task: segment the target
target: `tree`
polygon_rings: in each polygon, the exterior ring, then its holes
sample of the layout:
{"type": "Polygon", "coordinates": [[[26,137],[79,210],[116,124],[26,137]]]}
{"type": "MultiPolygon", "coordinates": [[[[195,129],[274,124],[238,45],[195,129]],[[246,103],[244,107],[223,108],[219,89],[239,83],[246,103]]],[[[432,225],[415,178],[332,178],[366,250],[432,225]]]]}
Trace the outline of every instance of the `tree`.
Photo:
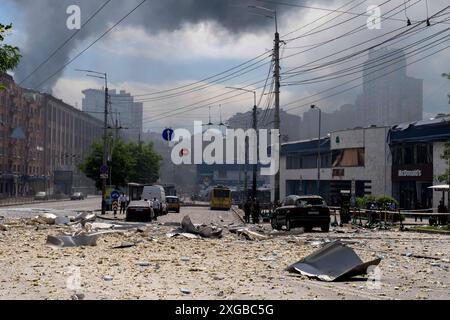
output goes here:
{"type": "MultiPolygon", "coordinates": [[[[108,164],[112,172],[111,183],[115,186],[124,186],[129,182],[154,183],[159,177],[159,169],[161,158],[153,149],[152,144],[144,145],[139,145],[135,143],[125,143],[118,139],[114,144],[111,160],[108,164]]],[[[90,153],[85,160],[80,166],[80,170],[96,182],[96,187],[100,190],[102,182],[100,178],[100,168],[103,162],[103,147],[101,143],[94,143],[91,147],[90,153]]]]}
{"type": "Polygon", "coordinates": [[[152,143],[144,144],[129,143],[128,147],[135,160],[134,169],[130,172],[129,179],[130,182],[147,183],[153,183],[157,181],[159,177],[160,164],[162,157],[154,152],[152,143]]]}
{"type": "Polygon", "coordinates": [[[0,72],[5,72],[13,69],[17,66],[19,62],[21,57],[20,52],[18,47],[13,46],[3,43],[9,31],[12,30],[12,24],[4,25],[0,23],[0,72]]]}
{"type": "Polygon", "coordinates": [[[444,145],[444,150],[442,154],[441,155],[441,159],[446,160],[447,164],[447,166],[446,170],[443,174],[438,177],[438,180],[441,182],[446,182],[448,185],[450,182],[450,143],[448,140],[444,145]]]}

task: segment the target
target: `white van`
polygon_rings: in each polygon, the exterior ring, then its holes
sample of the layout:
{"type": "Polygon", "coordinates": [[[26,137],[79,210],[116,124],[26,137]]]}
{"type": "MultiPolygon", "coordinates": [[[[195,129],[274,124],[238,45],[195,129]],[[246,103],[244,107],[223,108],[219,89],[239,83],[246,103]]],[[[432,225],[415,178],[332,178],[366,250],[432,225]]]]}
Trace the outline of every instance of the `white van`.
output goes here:
{"type": "Polygon", "coordinates": [[[163,187],[159,185],[148,185],[144,186],[143,191],[141,196],[141,200],[145,200],[146,199],[152,201],[156,198],[159,201],[160,205],[160,210],[156,211],[158,216],[167,214],[167,207],[166,200],[165,191],[163,187]]]}

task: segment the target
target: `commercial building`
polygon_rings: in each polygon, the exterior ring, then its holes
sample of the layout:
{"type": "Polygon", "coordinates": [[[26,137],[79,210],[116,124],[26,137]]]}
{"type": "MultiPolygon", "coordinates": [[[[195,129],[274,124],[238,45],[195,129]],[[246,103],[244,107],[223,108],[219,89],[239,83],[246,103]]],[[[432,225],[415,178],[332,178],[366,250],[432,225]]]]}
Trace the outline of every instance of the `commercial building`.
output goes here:
{"type": "Polygon", "coordinates": [[[341,190],[350,190],[357,197],[368,195],[389,195],[398,200],[401,208],[408,209],[436,208],[442,197],[442,192],[434,192],[428,187],[439,183],[437,177],[443,174],[448,166],[447,160],[441,158],[444,152],[444,143],[450,141],[450,116],[442,116],[432,120],[412,122],[389,127],[376,127],[358,128],[333,132],[320,140],[321,159],[320,180],[320,190],[317,189],[317,163],[318,139],[306,140],[282,144],[280,158],[280,187],[281,199],[290,194],[321,194],[330,204],[336,204],[341,190]]]}
{"type": "Polygon", "coordinates": [[[389,143],[393,156],[392,176],[393,186],[393,196],[399,200],[401,207],[409,209],[419,209],[424,208],[437,207],[442,196],[442,192],[434,192],[428,188],[434,184],[439,184],[438,176],[443,174],[448,166],[445,160],[440,158],[444,151],[444,143],[450,141],[450,116],[442,116],[432,120],[422,121],[395,126],[391,129],[389,137],[389,143]]]}
{"type": "Polygon", "coordinates": [[[368,194],[391,194],[390,167],[390,152],[386,140],[390,128],[384,127],[369,127],[338,131],[332,133],[320,140],[320,156],[321,160],[320,177],[320,190],[317,189],[318,168],[317,170],[318,139],[306,140],[282,144],[280,159],[280,186],[281,198],[291,194],[320,194],[331,203],[336,204],[341,190],[351,190],[358,197],[368,194]]]}

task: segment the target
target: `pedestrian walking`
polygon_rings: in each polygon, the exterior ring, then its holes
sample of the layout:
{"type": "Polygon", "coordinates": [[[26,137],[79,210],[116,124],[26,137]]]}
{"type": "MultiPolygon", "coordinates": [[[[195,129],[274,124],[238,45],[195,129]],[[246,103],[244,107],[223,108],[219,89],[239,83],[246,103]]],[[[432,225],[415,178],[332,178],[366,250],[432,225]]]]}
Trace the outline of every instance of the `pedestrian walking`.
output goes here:
{"type": "Polygon", "coordinates": [[[157,215],[160,216],[161,214],[161,206],[159,200],[155,197],[154,196],[153,203],[153,208],[157,215]]]}
{"type": "Polygon", "coordinates": [[[120,214],[125,214],[126,211],[127,201],[126,197],[124,193],[122,193],[119,198],[118,201],[119,199],[120,207],[120,214]]]}

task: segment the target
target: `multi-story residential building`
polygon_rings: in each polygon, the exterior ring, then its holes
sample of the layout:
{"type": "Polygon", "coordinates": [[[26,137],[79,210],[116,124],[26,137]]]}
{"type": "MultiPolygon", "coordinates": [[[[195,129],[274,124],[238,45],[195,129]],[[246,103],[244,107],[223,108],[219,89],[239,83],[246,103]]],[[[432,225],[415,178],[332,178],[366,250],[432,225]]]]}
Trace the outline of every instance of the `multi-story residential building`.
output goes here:
{"type": "MultiPolygon", "coordinates": [[[[139,140],[143,130],[143,103],[134,101],[134,97],[129,93],[123,90],[119,92],[114,89],[109,90],[109,98],[111,115],[108,119],[109,125],[113,127],[117,125],[123,129],[120,132],[120,136],[125,140],[139,141],[139,140]]],[[[104,117],[105,95],[104,90],[88,89],[82,92],[85,96],[82,101],[82,110],[87,113],[104,122],[104,117]]]]}
{"type": "Polygon", "coordinates": [[[49,95],[22,88],[16,85],[12,77],[6,74],[0,74],[0,83],[4,88],[0,93],[0,197],[32,195],[39,191],[58,192],[68,194],[76,190],[88,192],[96,192],[92,181],[79,172],[78,167],[94,141],[101,139],[103,123],[97,119],[49,95]]]}

